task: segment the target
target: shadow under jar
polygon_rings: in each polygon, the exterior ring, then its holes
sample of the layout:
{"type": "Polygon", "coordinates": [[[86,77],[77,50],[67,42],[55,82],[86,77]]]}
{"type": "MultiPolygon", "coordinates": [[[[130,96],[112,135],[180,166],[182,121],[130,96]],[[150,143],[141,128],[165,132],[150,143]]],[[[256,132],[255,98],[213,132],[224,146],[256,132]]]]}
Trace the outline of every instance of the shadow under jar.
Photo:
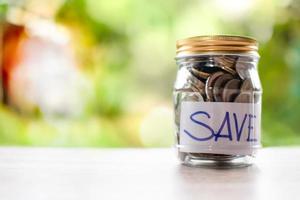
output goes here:
{"type": "Polygon", "coordinates": [[[251,164],[258,148],[260,148],[260,129],[261,107],[261,97],[262,91],[257,69],[257,65],[259,57],[257,52],[258,46],[257,41],[249,37],[216,35],[214,36],[201,36],[189,38],[177,41],[177,54],[176,59],[178,67],[177,75],[174,87],[174,99],[176,138],[179,159],[183,164],[191,166],[226,167],[240,167],[247,166],[251,164]]]}

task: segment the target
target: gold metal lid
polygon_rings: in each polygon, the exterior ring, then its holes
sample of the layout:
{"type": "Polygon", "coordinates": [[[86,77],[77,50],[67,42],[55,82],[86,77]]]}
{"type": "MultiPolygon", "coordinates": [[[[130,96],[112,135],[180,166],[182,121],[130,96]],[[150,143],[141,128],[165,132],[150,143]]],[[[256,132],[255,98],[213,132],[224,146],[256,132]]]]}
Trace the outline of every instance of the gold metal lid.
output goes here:
{"type": "Polygon", "coordinates": [[[242,53],[252,54],[258,57],[258,43],[255,39],[248,37],[241,36],[219,35],[214,35],[208,36],[200,36],[192,37],[180,40],[177,41],[176,48],[177,48],[176,55],[177,58],[192,55],[196,55],[210,53],[231,53],[229,54],[242,53]]]}

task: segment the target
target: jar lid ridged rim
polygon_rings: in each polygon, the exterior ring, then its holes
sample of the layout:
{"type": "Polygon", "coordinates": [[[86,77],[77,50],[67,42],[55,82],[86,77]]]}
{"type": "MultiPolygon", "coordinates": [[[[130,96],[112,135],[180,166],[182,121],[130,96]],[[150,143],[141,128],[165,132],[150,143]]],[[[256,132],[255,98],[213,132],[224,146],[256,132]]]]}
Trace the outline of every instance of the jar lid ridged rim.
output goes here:
{"type": "Polygon", "coordinates": [[[191,37],[184,39],[178,40],[176,44],[176,51],[177,57],[187,56],[190,55],[194,55],[212,52],[237,53],[246,53],[253,54],[258,56],[258,42],[254,38],[242,36],[226,35],[206,35],[200,36],[191,37]]]}

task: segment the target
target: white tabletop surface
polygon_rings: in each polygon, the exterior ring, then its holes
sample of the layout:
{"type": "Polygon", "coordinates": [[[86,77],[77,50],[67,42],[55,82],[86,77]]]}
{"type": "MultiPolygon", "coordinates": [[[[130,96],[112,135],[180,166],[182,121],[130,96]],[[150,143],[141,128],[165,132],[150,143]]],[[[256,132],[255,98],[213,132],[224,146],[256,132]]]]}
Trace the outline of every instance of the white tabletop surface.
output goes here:
{"type": "Polygon", "coordinates": [[[182,199],[186,200],[193,199],[220,199],[224,200],[247,199],[284,199],[291,200],[300,198],[300,148],[266,148],[260,151],[255,165],[246,168],[234,169],[216,169],[192,168],[180,165],[176,158],[175,151],[171,149],[61,149],[45,148],[23,148],[1,147],[0,152],[0,200],[87,200],[118,199],[139,200],[146,199],[157,200],[155,199],[173,200],[182,199]]]}

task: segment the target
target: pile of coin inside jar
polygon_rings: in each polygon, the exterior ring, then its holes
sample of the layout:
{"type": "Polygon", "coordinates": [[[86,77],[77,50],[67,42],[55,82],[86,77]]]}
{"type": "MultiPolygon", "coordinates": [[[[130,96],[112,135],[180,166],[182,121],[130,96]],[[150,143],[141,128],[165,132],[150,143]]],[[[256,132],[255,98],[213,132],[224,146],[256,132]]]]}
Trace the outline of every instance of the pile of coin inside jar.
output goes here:
{"type": "MultiPolygon", "coordinates": [[[[259,83],[255,83],[253,77],[257,75],[255,67],[252,62],[251,58],[234,55],[211,55],[203,56],[203,55],[196,58],[185,58],[187,62],[180,60],[180,68],[178,72],[176,82],[174,88],[174,92],[175,118],[177,141],[179,143],[180,138],[179,134],[181,102],[185,101],[204,102],[224,102],[247,103],[255,103],[259,101],[260,95],[258,94],[259,90],[259,83]]],[[[215,156],[220,156],[216,154],[215,156]]]]}

